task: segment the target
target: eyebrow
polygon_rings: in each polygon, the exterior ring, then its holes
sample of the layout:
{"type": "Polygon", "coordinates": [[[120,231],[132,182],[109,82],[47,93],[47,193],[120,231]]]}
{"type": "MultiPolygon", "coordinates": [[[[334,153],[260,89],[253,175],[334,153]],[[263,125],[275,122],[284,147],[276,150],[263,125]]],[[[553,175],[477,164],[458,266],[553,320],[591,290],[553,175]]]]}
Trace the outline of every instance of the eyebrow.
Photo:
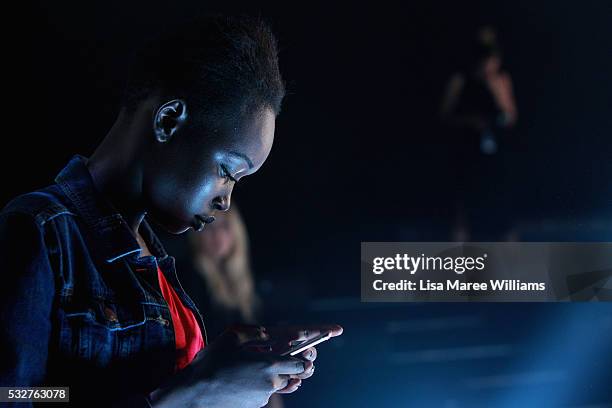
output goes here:
{"type": "Polygon", "coordinates": [[[235,151],[230,151],[229,154],[237,156],[245,160],[249,166],[249,170],[250,169],[254,167],[253,163],[249,157],[242,153],[235,151]]]}

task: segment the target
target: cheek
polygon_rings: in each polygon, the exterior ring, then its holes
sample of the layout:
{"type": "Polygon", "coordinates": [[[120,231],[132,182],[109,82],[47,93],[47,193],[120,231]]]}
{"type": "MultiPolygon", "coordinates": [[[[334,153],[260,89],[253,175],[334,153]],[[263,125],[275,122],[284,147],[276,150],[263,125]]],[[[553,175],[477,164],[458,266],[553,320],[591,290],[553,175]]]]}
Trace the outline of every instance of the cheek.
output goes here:
{"type": "Polygon", "coordinates": [[[219,186],[212,177],[205,177],[200,180],[182,178],[173,176],[168,173],[159,177],[147,186],[147,193],[149,204],[149,212],[160,222],[164,224],[179,222],[188,227],[191,223],[195,214],[209,213],[210,202],[218,193],[219,186]]]}
{"type": "Polygon", "coordinates": [[[208,205],[218,193],[218,183],[211,177],[206,177],[198,183],[193,185],[188,186],[188,194],[190,198],[188,207],[194,214],[206,212],[210,211],[208,205]]]}

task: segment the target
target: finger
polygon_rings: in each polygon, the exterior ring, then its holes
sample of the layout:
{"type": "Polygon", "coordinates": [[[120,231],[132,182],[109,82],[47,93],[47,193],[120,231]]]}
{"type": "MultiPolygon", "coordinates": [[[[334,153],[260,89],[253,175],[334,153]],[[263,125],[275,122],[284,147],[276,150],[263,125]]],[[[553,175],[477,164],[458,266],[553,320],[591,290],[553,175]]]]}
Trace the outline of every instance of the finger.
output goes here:
{"type": "Polygon", "coordinates": [[[249,342],[258,341],[264,341],[269,339],[269,336],[267,332],[265,327],[261,326],[253,325],[232,325],[227,330],[237,336],[239,344],[244,344],[249,342]]]}
{"type": "Polygon", "coordinates": [[[299,374],[294,375],[290,376],[293,378],[302,379],[303,380],[311,377],[314,373],[314,365],[311,361],[307,361],[305,364],[305,368],[304,372],[299,374]]]}
{"type": "Polygon", "coordinates": [[[331,337],[335,337],[341,335],[343,331],[342,327],[336,324],[327,324],[323,325],[320,325],[304,327],[300,328],[305,331],[311,335],[308,337],[313,337],[323,332],[330,332],[331,337]]]}
{"type": "Polygon", "coordinates": [[[289,330],[286,334],[286,338],[288,342],[291,346],[298,344],[313,337],[317,336],[321,333],[317,330],[305,328],[300,329],[293,329],[289,330]]]}
{"type": "Polygon", "coordinates": [[[307,362],[294,358],[289,358],[285,359],[276,359],[270,364],[269,369],[270,374],[289,374],[287,375],[296,374],[300,374],[305,371],[307,362]]]}
{"type": "Polygon", "coordinates": [[[250,345],[270,345],[274,343],[274,341],[270,339],[268,335],[264,334],[260,335],[262,337],[256,337],[258,336],[256,333],[252,338],[244,342],[243,345],[249,346],[250,345]]]}
{"type": "Polygon", "coordinates": [[[329,331],[331,336],[331,337],[335,337],[339,336],[343,333],[343,329],[340,325],[334,324],[328,324],[330,325],[326,325],[318,326],[318,330],[321,332],[325,331],[329,331]]]}
{"type": "Polygon", "coordinates": [[[300,354],[300,357],[308,361],[312,361],[316,360],[317,356],[317,351],[315,347],[312,347],[304,351],[300,354]]]}
{"type": "Polygon", "coordinates": [[[280,390],[276,391],[276,393],[281,394],[288,394],[296,391],[301,385],[301,380],[299,379],[293,378],[288,382],[287,386],[280,390]]]}
{"type": "Polygon", "coordinates": [[[257,347],[267,347],[271,348],[274,344],[274,342],[270,340],[250,340],[241,344],[244,348],[257,347]]]}
{"type": "Polygon", "coordinates": [[[269,353],[273,351],[273,347],[269,345],[264,345],[252,344],[250,345],[243,345],[242,348],[243,350],[248,352],[263,353],[269,353]]]}
{"type": "Polygon", "coordinates": [[[302,326],[279,326],[277,327],[269,327],[267,331],[272,337],[283,343],[297,343],[306,340],[314,335],[319,334],[313,328],[302,326]]]}
{"type": "Polygon", "coordinates": [[[311,338],[316,336],[323,332],[330,332],[331,337],[335,337],[340,335],[343,333],[343,329],[340,325],[334,324],[323,324],[325,325],[320,325],[306,326],[294,329],[297,333],[301,334],[305,334],[305,339],[311,338]]]}
{"type": "Polygon", "coordinates": [[[272,384],[274,391],[275,392],[276,392],[285,388],[294,380],[289,376],[287,375],[274,375],[272,378],[272,384]]]}
{"type": "Polygon", "coordinates": [[[335,337],[341,335],[343,332],[343,328],[336,324],[329,324],[325,325],[318,325],[286,328],[286,334],[291,340],[296,341],[303,341],[316,336],[323,332],[329,331],[331,337],[335,337]]]}

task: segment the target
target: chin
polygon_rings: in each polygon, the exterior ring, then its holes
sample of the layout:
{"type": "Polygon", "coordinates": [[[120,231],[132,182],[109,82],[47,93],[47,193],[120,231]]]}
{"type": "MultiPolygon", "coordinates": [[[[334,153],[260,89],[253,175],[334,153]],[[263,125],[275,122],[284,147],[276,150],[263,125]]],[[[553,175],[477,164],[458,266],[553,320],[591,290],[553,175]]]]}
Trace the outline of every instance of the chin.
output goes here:
{"type": "Polygon", "coordinates": [[[176,235],[180,235],[188,231],[191,227],[189,226],[185,227],[181,227],[165,228],[164,226],[165,231],[171,234],[176,235]]]}
{"type": "Polygon", "coordinates": [[[149,214],[148,220],[165,231],[171,234],[178,235],[182,234],[189,230],[191,227],[190,223],[177,219],[179,218],[161,217],[156,216],[149,214]]]}

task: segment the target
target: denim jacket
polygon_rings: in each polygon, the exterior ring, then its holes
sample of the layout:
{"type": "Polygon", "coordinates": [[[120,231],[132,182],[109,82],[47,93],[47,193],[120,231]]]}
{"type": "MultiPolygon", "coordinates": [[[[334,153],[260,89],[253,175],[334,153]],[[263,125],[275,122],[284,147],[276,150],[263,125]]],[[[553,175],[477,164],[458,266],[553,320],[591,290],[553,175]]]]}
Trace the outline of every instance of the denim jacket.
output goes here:
{"type": "Polygon", "coordinates": [[[170,311],[157,285],[157,265],[185,305],[193,311],[205,338],[203,321],[195,305],[182,288],[176,276],[174,258],[168,255],[145,220],[139,229],[153,256],[139,257],[140,247],[126,222],[96,190],[84,157],[75,156],[55,179],[55,185],[13,199],[0,214],[0,386],[70,386],[70,402],[77,406],[149,406],[148,394],[173,375],[175,364],[175,339],[170,311]]]}

